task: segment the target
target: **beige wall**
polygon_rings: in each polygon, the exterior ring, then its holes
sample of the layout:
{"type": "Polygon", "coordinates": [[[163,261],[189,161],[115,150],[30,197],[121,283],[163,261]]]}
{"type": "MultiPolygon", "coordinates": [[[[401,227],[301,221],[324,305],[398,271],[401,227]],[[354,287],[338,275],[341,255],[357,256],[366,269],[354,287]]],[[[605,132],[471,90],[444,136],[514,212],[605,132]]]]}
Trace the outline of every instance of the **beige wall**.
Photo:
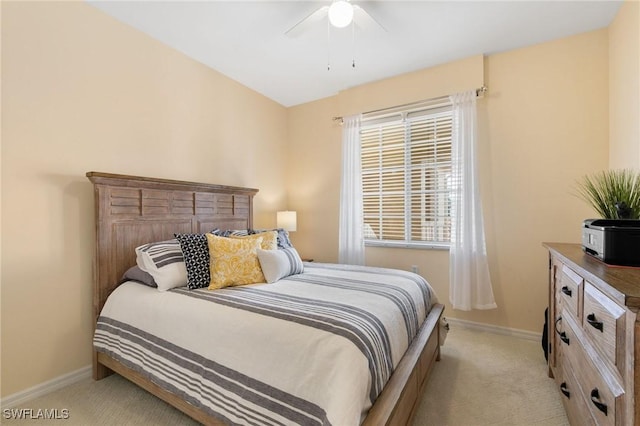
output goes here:
{"type": "Polygon", "coordinates": [[[314,258],[319,261],[337,261],[337,253],[338,243],[337,239],[339,194],[340,188],[340,172],[339,165],[341,154],[340,140],[341,136],[341,128],[332,118],[338,115],[338,97],[331,97],[325,99],[288,109],[288,123],[289,151],[287,165],[287,189],[289,209],[297,211],[297,231],[290,234],[291,240],[303,258],[314,258]]]}
{"type": "Polygon", "coordinates": [[[490,265],[498,309],[484,312],[453,313],[456,317],[513,328],[542,332],[543,312],[548,303],[548,268],[547,253],[540,245],[544,241],[580,242],[582,220],[594,214],[582,200],[575,196],[575,181],[586,173],[606,168],[608,163],[608,101],[607,30],[601,30],[492,56],[486,59],[486,77],[489,93],[480,110],[480,130],[485,178],[485,217],[490,265]]]}
{"type": "Polygon", "coordinates": [[[275,226],[275,211],[286,207],[284,167],[280,165],[287,139],[287,109],[119,22],[83,2],[2,2],[2,324],[2,393],[3,397],[91,364],[93,219],[92,186],[84,176],[90,170],[261,188],[255,201],[257,226],[275,226]]]}
{"type": "Polygon", "coordinates": [[[614,20],[609,27],[609,76],[610,128],[609,132],[610,148],[610,167],[615,169],[622,168],[640,168],[640,2],[636,0],[627,0],[622,5],[614,20]]]}
{"type": "Polygon", "coordinates": [[[608,167],[608,41],[606,29],[573,37],[486,57],[477,57],[351,89],[331,98],[291,108],[289,112],[290,151],[294,157],[288,176],[289,205],[299,211],[300,222],[306,222],[294,242],[304,255],[322,261],[337,261],[340,158],[340,128],[330,118],[334,116],[392,106],[462,90],[474,89],[485,83],[489,88],[488,96],[479,101],[479,138],[481,177],[490,266],[498,310],[462,312],[452,310],[448,302],[448,251],[367,247],[367,264],[408,269],[413,265],[431,282],[442,301],[447,303],[447,316],[519,329],[541,332],[544,308],[547,304],[547,256],[541,245],[543,241],[579,242],[581,221],[593,214],[583,202],[572,195],[574,181],[585,173],[608,167]]]}

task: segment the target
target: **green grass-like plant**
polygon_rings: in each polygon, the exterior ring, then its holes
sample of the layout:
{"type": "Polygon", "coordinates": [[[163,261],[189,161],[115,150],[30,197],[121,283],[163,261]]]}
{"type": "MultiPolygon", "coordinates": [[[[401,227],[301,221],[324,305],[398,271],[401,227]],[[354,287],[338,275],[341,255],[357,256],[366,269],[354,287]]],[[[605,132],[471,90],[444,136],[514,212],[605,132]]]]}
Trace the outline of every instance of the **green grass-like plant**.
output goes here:
{"type": "Polygon", "coordinates": [[[578,195],[586,201],[605,219],[640,219],[640,172],[623,168],[622,170],[606,170],[592,175],[588,175],[578,182],[578,195]]]}

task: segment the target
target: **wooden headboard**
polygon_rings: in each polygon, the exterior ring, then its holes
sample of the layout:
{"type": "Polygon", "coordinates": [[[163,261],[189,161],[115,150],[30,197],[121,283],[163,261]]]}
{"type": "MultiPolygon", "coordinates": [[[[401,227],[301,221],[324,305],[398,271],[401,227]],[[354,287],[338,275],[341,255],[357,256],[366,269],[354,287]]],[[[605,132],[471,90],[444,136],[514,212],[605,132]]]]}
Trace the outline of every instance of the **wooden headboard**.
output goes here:
{"type": "Polygon", "coordinates": [[[253,198],[257,189],[132,176],[93,172],[85,174],[94,185],[96,246],[94,262],[94,316],[96,321],[109,294],[117,287],[124,272],[136,263],[135,247],[146,243],[174,238],[174,233],[204,233],[216,229],[245,229],[253,227],[253,198]]]}

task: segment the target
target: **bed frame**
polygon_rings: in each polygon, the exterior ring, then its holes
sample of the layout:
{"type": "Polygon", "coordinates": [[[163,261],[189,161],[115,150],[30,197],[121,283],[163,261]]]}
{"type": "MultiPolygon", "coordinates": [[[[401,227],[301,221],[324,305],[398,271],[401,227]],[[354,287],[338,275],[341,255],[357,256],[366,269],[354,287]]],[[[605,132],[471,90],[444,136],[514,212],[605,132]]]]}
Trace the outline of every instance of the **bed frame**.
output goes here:
{"type": "MultiPolygon", "coordinates": [[[[135,247],[150,242],[173,238],[173,233],[205,233],[215,228],[226,229],[247,229],[253,226],[253,198],[258,189],[93,172],[87,172],[87,176],[94,186],[96,247],[94,265],[94,329],[101,310],[109,294],[117,287],[124,272],[135,263],[135,247]]],[[[440,320],[444,307],[437,303],[429,313],[423,325],[362,424],[368,426],[391,425],[405,425],[411,422],[434,362],[440,359],[439,333],[440,320]]],[[[96,381],[116,372],[198,421],[206,425],[224,425],[220,421],[155,384],[107,355],[93,351],[93,376],[96,381]]]]}

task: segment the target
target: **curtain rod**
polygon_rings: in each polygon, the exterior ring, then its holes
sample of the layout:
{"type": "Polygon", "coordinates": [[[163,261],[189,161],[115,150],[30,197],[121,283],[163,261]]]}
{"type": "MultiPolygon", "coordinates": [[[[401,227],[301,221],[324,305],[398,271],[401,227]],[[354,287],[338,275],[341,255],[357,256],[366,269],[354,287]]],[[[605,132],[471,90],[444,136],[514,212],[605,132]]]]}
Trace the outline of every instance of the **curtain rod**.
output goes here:
{"type": "MultiPolygon", "coordinates": [[[[403,108],[412,106],[420,104],[426,102],[435,102],[447,99],[450,97],[446,95],[417,102],[409,103],[389,108],[380,109],[371,111],[368,111],[362,114],[369,114],[376,113],[399,108],[403,108]]],[[[482,97],[488,90],[487,86],[484,85],[474,91],[476,92],[476,97],[482,97]]],[[[343,116],[336,116],[331,119],[334,121],[339,121],[341,125],[343,121],[343,116]]]]}

